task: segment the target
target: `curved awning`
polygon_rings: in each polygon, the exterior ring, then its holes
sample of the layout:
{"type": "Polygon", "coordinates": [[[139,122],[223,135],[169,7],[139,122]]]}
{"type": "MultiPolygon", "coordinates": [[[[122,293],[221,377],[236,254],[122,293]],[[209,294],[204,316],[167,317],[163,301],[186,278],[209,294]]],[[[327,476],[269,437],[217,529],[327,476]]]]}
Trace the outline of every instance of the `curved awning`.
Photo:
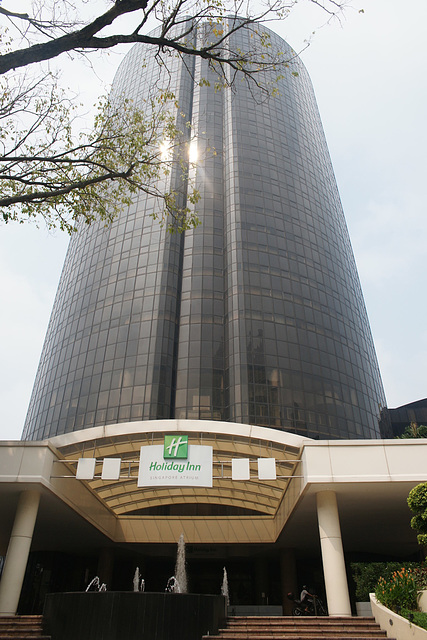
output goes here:
{"type": "Polygon", "coordinates": [[[271,429],[240,424],[211,421],[163,420],[121,424],[108,427],[98,427],[55,437],[49,441],[68,464],[71,473],[75,474],[78,459],[82,457],[97,459],[94,479],[87,481],[90,487],[106,505],[118,516],[153,514],[172,504],[175,515],[181,515],[179,505],[201,505],[207,505],[205,513],[209,514],[209,505],[215,505],[216,513],[237,513],[265,516],[275,515],[290,478],[294,473],[299,461],[302,444],[310,439],[271,429]],[[213,450],[213,487],[137,487],[140,448],[145,446],[162,444],[165,434],[187,433],[190,444],[211,446],[213,450]],[[259,480],[256,465],[258,458],[276,458],[277,480],[259,480]],[[250,480],[240,481],[231,479],[231,461],[235,458],[245,458],[250,460],[250,480]],[[102,461],[106,458],[121,458],[120,476],[118,480],[101,480],[102,461]]]}

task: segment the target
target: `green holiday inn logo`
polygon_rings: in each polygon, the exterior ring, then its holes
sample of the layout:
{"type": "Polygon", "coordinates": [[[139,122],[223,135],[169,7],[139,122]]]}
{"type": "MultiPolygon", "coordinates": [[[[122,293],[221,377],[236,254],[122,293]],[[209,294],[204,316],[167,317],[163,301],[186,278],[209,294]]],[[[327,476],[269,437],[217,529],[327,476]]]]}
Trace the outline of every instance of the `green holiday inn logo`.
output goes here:
{"type": "Polygon", "coordinates": [[[165,435],[164,440],[164,444],[163,459],[188,459],[188,436],[183,435],[178,437],[171,435],[165,435]]]}
{"type": "Polygon", "coordinates": [[[140,464],[138,474],[138,486],[201,486],[212,487],[212,447],[192,444],[190,449],[188,442],[189,437],[175,433],[175,435],[163,435],[163,445],[160,443],[155,445],[141,446],[140,457],[140,464]]]}

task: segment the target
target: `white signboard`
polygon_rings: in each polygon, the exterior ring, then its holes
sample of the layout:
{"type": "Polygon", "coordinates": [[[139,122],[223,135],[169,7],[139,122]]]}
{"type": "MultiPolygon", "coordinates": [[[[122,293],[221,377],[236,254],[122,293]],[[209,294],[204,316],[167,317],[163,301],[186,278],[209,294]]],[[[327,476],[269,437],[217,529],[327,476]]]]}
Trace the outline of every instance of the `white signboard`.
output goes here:
{"type": "Polygon", "coordinates": [[[213,450],[211,446],[188,445],[188,455],[187,459],[170,458],[164,459],[164,445],[141,446],[138,482],[138,487],[155,486],[191,486],[212,487],[212,470],[213,450]]]}

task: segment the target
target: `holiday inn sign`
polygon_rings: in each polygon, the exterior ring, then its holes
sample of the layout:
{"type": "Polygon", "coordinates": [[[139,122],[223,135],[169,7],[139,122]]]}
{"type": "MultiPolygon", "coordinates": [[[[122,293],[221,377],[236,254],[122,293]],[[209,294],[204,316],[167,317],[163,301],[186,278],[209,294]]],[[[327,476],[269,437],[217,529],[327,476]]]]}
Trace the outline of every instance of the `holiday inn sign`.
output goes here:
{"type": "MultiPolygon", "coordinates": [[[[190,486],[213,487],[213,450],[212,446],[192,445],[188,444],[188,435],[175,435],[165,435],[163,445],[141,446],[140,451],[140,457],[137,483],[138,487],[157,486],[190,486]]],[[[111,457],[100,460],[93,458],[81,458],[77,460],[76,480],[92,480],[96,477],[106,481],[114,481],[123,478],[133,479],[128,470],[122,475],[122,458],[111,457]],[[102,463],[102,471],[95,476],[96,465],[102,463]]],[[[250,462],[257,464],[257,479],[262,480],[276,480],[276,458],[260,458],[251,461],[247,458],[232,458],[231,463],[231,480],[244,481],[251,479],[250,462]]]]}
{"type": "Polygon", "coordinates": [[[138,482],[138,487],[153,486],[193,486],[212,487],[212,472],[213,450],[210,446],[188,445],[188,436],[166,435],[164,439],[164,445],[142,446],[140,452],[140,460],[138,482]]]}
{"type": "Polygon", "coordinates": [[[164,458],[187,459],[188,455],[188,436],[179,436],[165,435],[164,442],[164,458]]]}

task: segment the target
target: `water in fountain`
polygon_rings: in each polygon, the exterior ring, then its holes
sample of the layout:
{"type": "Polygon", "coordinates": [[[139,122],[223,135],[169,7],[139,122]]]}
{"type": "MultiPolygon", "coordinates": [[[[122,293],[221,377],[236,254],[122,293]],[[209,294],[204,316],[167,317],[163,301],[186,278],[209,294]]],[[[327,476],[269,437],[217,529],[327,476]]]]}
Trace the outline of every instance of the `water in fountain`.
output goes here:
{"type": "Polygon", "coordinates": [[[224,566],[223,571],[223,579],[221,589],[221,595],[225,596],[227,606],[231,605],[230,604],[229,593],[228,579],[226,569],[224,566]]]}
{"type": "Polygon", "coordinates": [[[136,592],[141,592],[145,591],[145,580],[141,577],[139,567],[137,567],[134,574],[133,581],[133,591],[136,592]]]}
{"type": "Polygon", "coordinates": [[[96,577],[91,580],[86,589],[86,592],[89,592],[90,590],[95,591],[99,591],[100,589],[100,582],[99,577],[96,576],[96,577]]]}
{"type": "Polygon", "coordinates": [[[181,534],[178,541],[177,554],[175,569],[175,578],[178,583],[180,593],[187,593],[187,577],[186,570],[185,547],[184,536],[185,535],[181,534]]]}
{"type": "Polygon", "coordinates": [[[181,591],[179,583],[175,576],[173,576],[168,579],[167,585],[165,591],[171,593],[181,593],[181,591]]]}
{"type": "Polygon", "coordinates": [[[136,567],[136,568],[133,579],[133,590],[134,592],[138,592],[139,591],[140,575],[139,567],[136,567]]]}
{"type": "Polygon", "coordinates": [[[85,591],[88,592],[90,591],[95,592],[103,592],[107,591],[107,587],[105,583],[100,584],[100,580],[98,576],[96,576],[96,577],[92,579],[90,583],[88,585],[85,591]]]}

